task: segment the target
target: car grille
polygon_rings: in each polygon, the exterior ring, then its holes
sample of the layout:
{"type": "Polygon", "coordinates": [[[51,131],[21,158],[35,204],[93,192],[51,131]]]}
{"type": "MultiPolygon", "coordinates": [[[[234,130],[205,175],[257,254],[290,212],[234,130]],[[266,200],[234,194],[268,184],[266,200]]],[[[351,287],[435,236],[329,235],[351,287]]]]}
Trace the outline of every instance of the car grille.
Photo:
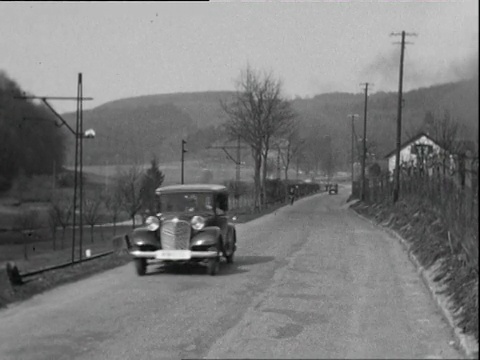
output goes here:
{"type": "Polygon", "coordinates": [[[191,226],[189,222],[181,220],[168,220],[163,222],[161,230],[161,241],[162,249],[167,250],[185,250],[189,249],[189,245],[191,233],[191,226]]]}

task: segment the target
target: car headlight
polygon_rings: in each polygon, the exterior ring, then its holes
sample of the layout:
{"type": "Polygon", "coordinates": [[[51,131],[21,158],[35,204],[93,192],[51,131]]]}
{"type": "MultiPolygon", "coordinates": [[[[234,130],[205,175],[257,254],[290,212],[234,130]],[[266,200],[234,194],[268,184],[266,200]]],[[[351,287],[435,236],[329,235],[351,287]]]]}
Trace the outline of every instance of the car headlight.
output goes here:
{"type": "Polygon", "coordinates": [[[203,217],[199,216],[194,216],[191,221],[192,228],[195,230],[201,230],[205,225],[205,220],[203,217]]]}
{"type": "Polygon", "coordinates": [[[147,229],[150,231],[155,231],[159,228],[160,224],[160,222],[158,218],[154,216],[149,216],[145,221],[146,226],[147,224],[147,229]]]}

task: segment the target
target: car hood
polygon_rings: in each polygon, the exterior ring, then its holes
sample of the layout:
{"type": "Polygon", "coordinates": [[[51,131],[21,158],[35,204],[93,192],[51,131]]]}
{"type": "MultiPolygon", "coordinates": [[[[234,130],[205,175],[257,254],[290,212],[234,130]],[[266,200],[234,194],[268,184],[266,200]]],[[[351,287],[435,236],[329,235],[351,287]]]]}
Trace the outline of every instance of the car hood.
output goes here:
{"type": "Polygon", "coordinates": [[[201,216],[207,220],[208,220],[214,217],[215,216],[211,213],[205,213],[198,212],[194,213],[168,213],[162,214],[162,219],[165,220],[171,220],[175,218],[177,218],[180,220],[182,220],[190,222],[193,217],[196,216],[201,216]]]}

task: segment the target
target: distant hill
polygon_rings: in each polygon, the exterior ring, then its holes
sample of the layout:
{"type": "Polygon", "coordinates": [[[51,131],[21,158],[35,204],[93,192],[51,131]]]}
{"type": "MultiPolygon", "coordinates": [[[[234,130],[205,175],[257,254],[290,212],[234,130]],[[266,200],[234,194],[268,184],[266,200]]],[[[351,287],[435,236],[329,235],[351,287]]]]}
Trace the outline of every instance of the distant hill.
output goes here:
{"type": "MultiPolygon", "coordinates": [[[[187,93],[143,96],[118,100],[106,103],[94,109],[83,111],[84,129],[91,128],[95,129],[96,138],[85,143],[85,164],[126,163],[149,161],[151,154],[156,154],[161,161],[170,161],[179,158],[181,140],[185,138],[188,142],[189,157],[198,156],[205,148],[220,137],[216,127],[224,121],[219,105],[221,99],[228,100],[234,92],[202,92],[200,93],[187,93]]],[[[74,124],[75,120],[75,113],[69,113],[64,115],[69,123],[74,124]]],[[[70,160],[74,159],[72,154],[70,160]]]]}
{"type": "MultiPolygon", "coordinates": [[[[439,116],[443,115],[444,110],[448,110],[461,126],[459,137],[465,140],[477,140],[479,123],[478,77],[477,79],[422,88],[403,93],[404,103],[402,114],[402,140],[421,130],[426,112],[431,111],[439,116]]],[[[364,101],[364,94],[334,93],[329,93],[316,96],[312,99],[298,99],[293,102],[295,108],[303,122],[305,135],[317,133],[320,139],[327,134],[336,140],[333,143],[337,161],[341,164],[348,164],[350,160],[351,136],[351,119],[347,118],[348,114],[357,114],[361,116],[355,120],[355,131],[358,137],[363,137],[364,101]]],[[[395,147],[398,93],[391,93],[379,92],[369,95],[367,105],[367,139],[374,141],[377,145],[375,151],[377,158],[381,158],[395,147]]]]}
{"type": "MultiPolygon", "coordinates": [[[[219,127],[225,120],[220,107],[220,100],[232,99],[234,92],[215,92],[183,93],[145,96],[116,100],[84,112],[84,129],[95,128],[97,138],[85,142],[85,164],[126,163],[148,161],[153,152],[163,161],[174,161],[180,158],[180,143],[182,138],[188,141],[189,158],[209,157],[205,162],[218,161],[226,162],[225,155],[220,151],[205,150],[205,147],[224,138],[219,127]]],[[[338,165],[346,167],[350,160],[351,122],[346,115],[354,113],[361,115],[355,125],[357,135],[362,136],[363,128],[364,94],[329,93],[318,95],[310,99],[294,99],[293,105],[303,125],[303,135],[315,135],[320,140],[327,135],[332,137],[338,165]]],[[[420,129],[426,112],[430,111],[440,114],[447,108],[464,128],[461,137],[477,141],[478,127],[478,79],[412,90],[404,94],[403,123],[403,133],[404,137],[420,129]]],[[[368,112],[367,139],[372,139],[377,144],[376,153],[379,158],[390,151],[395,145],[397,106],[397,93],[378,92],[370,95],[368,101],[368,112]]],[[[71,113],[63,115],[73,124],[75,119],[75,114],[71,113]]]]}

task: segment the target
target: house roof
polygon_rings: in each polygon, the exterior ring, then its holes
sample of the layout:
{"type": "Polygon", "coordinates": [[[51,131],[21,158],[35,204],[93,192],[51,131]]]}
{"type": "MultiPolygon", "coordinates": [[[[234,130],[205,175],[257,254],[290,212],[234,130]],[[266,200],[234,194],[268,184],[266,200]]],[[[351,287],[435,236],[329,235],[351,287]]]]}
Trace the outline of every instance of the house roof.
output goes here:
{"type": "MultiPolygon", "coordinates": [[[[416,141],[422,137],[424,136],[428,138],[428,139],[432,141],[439,146],[440,146],[433,138],[426,133],[425,132],[421,132],[407,140],[403,143],[401,145],[401,149],[403,149],[409,145],[410,144],[416,141]]],[[[393,155],[395,155],[396,149],[394,149],[384,156],[384,158],[388,158],[392,156],[393,155]]]]}
{"type": "Polygon", "coordinates": [[[227,191],[226,187],[222,185],[206,184],[185,184],[181,185],[171,185],[158,188],[156,191],[157,194],[161,193],[176,192],[220,192],[227,191]]]}

